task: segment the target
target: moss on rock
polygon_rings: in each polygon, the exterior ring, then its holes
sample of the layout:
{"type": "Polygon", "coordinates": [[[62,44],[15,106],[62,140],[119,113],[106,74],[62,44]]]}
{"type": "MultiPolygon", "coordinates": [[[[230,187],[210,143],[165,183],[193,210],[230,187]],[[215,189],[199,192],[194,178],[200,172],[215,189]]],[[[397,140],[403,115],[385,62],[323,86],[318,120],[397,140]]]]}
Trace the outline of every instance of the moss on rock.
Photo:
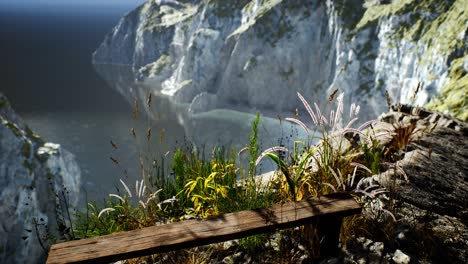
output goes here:
{"type": "Polygon", "coordinates": [[[21,153],[23,157],[27,158],[31,157],[32,149],[32,145],[30,141],[28,140],[24,140],[21,150],[21,153]]]}
{"type": "Polygon", "coordinates": [[[230,35],[240,34],[242,33],[255,24],[257,26],[254,28],[256,36],[262,39],[274,48],[280,40],[286,37],[290,37],[295,31],[295,26],[293,21],[291,21],[291,15],[300,17],[301,20],[311,16],[310,10],[317,8],[318,4],[313,1],[305,1],[293,0],[289,1],[279,0],[267,0],[269,1],[264,1],[258,10],[255,19],[243,25],[232,34],[230,35]]]}
{"type": "Polygon", "coordinates": [[[9,103],[7,99],[3,97],[0,97],[0,109],[5,108],[3,107],[8,107],[9,105],[9,103]]]}
{"type": "Polygon", "coordinates": [[[341,19],[342,21],[342,25],[346,27],[348,29],[354,29],[358,23],[359,23],[362,16],[363,16],[364,10],[362,4],[357,4],[356,1],[350,0],[335,0],[334,3],[337,13],[341,19]]]}
{"type": "Polygon", "coordinates": [[[395,37],[400,38],[406,38],[414,40],[419,40],[421,36],[435,26],[437,28],[442,21],[446,21],[448,12],[452,7],[462,5],[467,0],[447,1],[417,0],[402,0],[400,1],[393,1],[388,4],[375,5],[368,8],[360,20],[356,27],[357,31],[372,25],[380,19],[392,16],[397,16],[401,17],[395,37]]]}
{"type": "MultiPolygon", "coordinates": [[[[447,9],[439,7],[436,12],[441,12],[439,16],[435,19],[423,29],[421,39],[424,43],[433,48],[436,53],[445,54],[456,49],[464,48],[464,49],[468,48],[466,41],[465,35],[468,29],[468,0],[457,0],[451,5],[445,7],[447,9]]],[[[443,3],[442,6],[447,5],[445,1],[440,1],[443,3]]]]}
{"type": "Polygon", "coordinates": [[[241,11],[243,7],[247,5],[250,1],[251,0],[237,0],[233,1],[219,0],[207,0],[207,4],[213,6],[214,8],[213,13],[218,17],[222,18],[226,18],[233,17],[236,13],[241,11]]]}
{"type": "Polygon", "coordinates": [[[159,58],[158,60],[143,67],[139,70],[140,72],[146,76],[156,76],[160,74],[166,69],[170,67],[173,63],[172,59],[169,55],[165,54],[162,54],[159,58]]]}
{"type": "Polygon", "coordinates": [[[160,32],[169,27],[173,26],[191,18],[197,11],[197,7],[187,3],[180,6],[180,8],[175,8],[168,5],[164,5],[160,6],[155,4],[153,1],[149,1],[142,6],[141,13],[145,18],[143,26],[144,30],[160,32]]]}
{"type": "Polygon", "coordinates": [[[23,167],[27,169],[28,169],[30,175],[32,175],[35,168],[35,167],[34,163],[29,161],[30,160],[25,159],[23,162],[23,167]]]}
{"type": "Polygon", "coordinates": [[[27,137],[34,142],[43,145],[45,143],[43,139],[38,135],[33,132],[31,128],[27,125],[25,127],[25,132],[27,137]]]}
{"type": "Polygon", "coordinates": [[[414,41],[419,41],[428,47],[427,53],[422,57],[429,57],[429,54],[434,52],[444,54],[449,51],[466,45],[463,34],[468,29],[468,12],[467,8],[468,4],[468,0],[452,0],[442,1],[420,0],[402,0],[400,1],[393,1],[389,4],[374,5],[368,8],[357,25],[355,30],[360,30],[373,25],[380,19],[392,16],[400,16],[397,29],[394,35],[395,40],[404,39],[408,39],[414,41]]]}
{"type": "Polygon", "coordinates": [[[4,119],[2,119],[1,122],[1,124],[10,129],[13,133],[15,135],[18,137],[22,137],[23,135],[23,133],[21,129],[15,124],[4,119]]]}
{"type": "Polygon", "coordinates": [[[449,76],[450,79],[442,89],[439,95],[431,100],[426,106],[427,108],[443,112],[448,113],[464,121],[468,121],[468,76],[466,66],[465,64],[468,64],[468,55],[466,55],[462,58],[459,58],[453,61],[452,64],[449,76]]]}
{"type": "Polygon", "coordinates": [[[155,64],[151,72],[151,74],[157,75],[161,73],[164,69],[171,66],[172,65],[172,61],[171,57],[165,54],[163,54],[155,63],[155,64]]]}

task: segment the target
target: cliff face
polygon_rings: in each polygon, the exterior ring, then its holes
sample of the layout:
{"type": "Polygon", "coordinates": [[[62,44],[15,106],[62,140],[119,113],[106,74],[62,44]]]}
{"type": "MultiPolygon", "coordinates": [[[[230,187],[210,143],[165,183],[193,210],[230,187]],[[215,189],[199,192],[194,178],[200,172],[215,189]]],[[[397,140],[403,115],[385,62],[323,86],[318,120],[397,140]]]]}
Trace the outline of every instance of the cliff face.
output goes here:
{"type": "Polygon", "coordinates": [[[47,254],[45,250],[54,240],[63,238],[67,233],[65,220],[67,218],[65,201],[71,209],[77,204],[80,180],[80,170],[72,154],[56,144],[46,143],[37,135],[33,133],[15,112],[11,108],[7,99],[0,93],[0,241],[0,263],[37,263],[44,262],[47,254]]]}
{"type": "MultiPolygon", "coordinates": [[[[468,41],[468,0],[420,0],[380,1],[339,0],[333,1],[303,0],[241,0],[231,1],[209,0],[161,0],[155,1],[151,0],[123,17],[94,54],[93,59],[95,64],[127,65],[131,68],[137,80],[149,86],[154,92],[170,96],[178,102],[190,103],[192,112],[202,112],[217,108],[227,108],[231,105],[278,111],[290,111],[300,106],[295,92],[301,92],[307,99],[325,98],[338,87],[346,93],[347,99],[360,104],[370,116],[375,116],[385,110],[385,90],[393,102],[425,104],[431,100],[434,108],[451,112],[466,120],[467,96],[459,96],[468,93],[467,75],[468,67],[467,45],[468,41]],[[415,88],[419,86],[417,97],[411,98],[415,88]]],[[[121,85],[119,91],[130,98],[137,93],[131,89],[121,85]]],[[[119,82],[114,78],[107,78],[110,83],[119,82]]]]}

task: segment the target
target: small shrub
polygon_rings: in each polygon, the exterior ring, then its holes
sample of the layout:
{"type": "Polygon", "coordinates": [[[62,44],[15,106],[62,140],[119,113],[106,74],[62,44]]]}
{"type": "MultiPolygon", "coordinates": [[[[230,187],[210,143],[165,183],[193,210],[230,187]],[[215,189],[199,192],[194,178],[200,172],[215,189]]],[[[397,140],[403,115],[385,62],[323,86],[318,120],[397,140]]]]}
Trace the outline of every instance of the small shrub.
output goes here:
{"type": "MultiPolygon", "coordinates": [[[[343,239],[349,239],[353,231],[360,229],[359,225],[366,221],[374,223],[380,223],[386,221],[389,217],[396,221],[393,213],[388,209],[389,189],[372,183],[371,176],[380,172],[385,163],[385,154],[372,126],[380,121],[374,120],[367,121],[357,128],[351,128],[358,119],[359,106],[351,105],[349,119],[345,126],[341,126],[343,119],[343,94],[338,95],[336,108],[331,110],[327,118],[315,103],[315,112],[304,98],[298,94],[310,116],[315,127],[311,130],[301,121],[295,118],[285,119],[300,126],[310,135],[310,138],[294,144],[294,148],[290,154],[283,159],[276,152],[290,152],[286,147],[273,147],[264,151],[257,160],[257,165],[265,155],[276,163],[283,176],[280,180],[280,186],[279,191],[283,200],[291,200],[295,201],[310,197],[317,197],[336,192],[350,192],[364,208],[364,215],[348,218],[345,222],[343,234],[343,239]],[[311,138],[317,142],[310,145],[311,138]],[[319,136],[315,135],[318,130],[319,136]],[[370,126],[369,130],[364,130],[370,126]]],[[[304,229],[304,237],[309,235],[304,229]]],[[[314,241],[311,237],[307,240],[314,241]]],[[[333,101],[333,95],[329,101],[333,101]]]]}
{"type": "Polygon", "coordinates": [[[236,169],[233,163],[224,164],[215,162],[211,166],[210,173],[207,175],[202,173],[200,174],[195,173],[194,177],[188,180],[180,194],[192,202],[194,210],[194,214],[197,215],[201,214],[204,217],[219,214],[227,209],[221,208],[229,202],[228,197],[230,192],[235,192],[236,169]]]}
{"type": "MultiPolygon", "coordinates": [[[[315,127],[312,131],[301,121],[295,118],[286,118],[286,120],[299,125],[311,136],[303,142],[296,141],[293,152],[284,160],[274,153],[279,151],[288,152],[288,148],[280,147],[275,147],[265,150],[257,161],[257,165],[263,157],[267,156],[275,162],[284,176],[284,180],[281,189],[292,200],[299,200],[311,196],[319,197],[334,192],[347,190],[352,187],[347,185],[356,175],[356,164],[358,164],[360,153],[359,142],[370,143],[370,138],[363,133],[364,128],[376,121],[372,120],[355,129],[350,126],[357,121],[357,116],[360,106],[352,105],[350,111],[350,120],[345,127],[340,126],[343,118],[343,93],[337,97],[337,108],[330,111],[329,119],[323,115],[318,105],[314,103],[315,111],[299,93],[298,95],[309,114],[315,127]],[[317,141],[314,145],[309,144],[310,139],[317,141]],[[315,135],[318,130],[320,135],[315,135]]],[[[330,102],[334,99],[330,98],[330,102]]]]}

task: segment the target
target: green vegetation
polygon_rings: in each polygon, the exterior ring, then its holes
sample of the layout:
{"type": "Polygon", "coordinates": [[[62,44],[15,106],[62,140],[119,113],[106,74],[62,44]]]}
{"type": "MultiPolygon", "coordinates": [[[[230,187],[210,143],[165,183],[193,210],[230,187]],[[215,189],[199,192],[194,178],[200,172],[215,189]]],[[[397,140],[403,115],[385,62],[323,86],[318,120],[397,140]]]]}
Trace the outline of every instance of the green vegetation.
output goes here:
{"type": "Polygon", "coordinates": [[[172,59],[169,55],[165,54],[162,54],[156,61],[152,63],[147,65],[140,70],[140,72],[147,76],[156,76],[160,74],[165,70],[171,66],[173,62],[172,63],[172,59]]]}
{"type": "Polygon", "coordinates": [[[40,144],[38,145],[43,145],[45,143],[43,139],[38,135],[33,132],[31,128],[27,125],[26,124],[24,131],[25,129],[26,137],[28,138],[33,142],[40,144]]]}
{"type": "Polygon", "coordinates": [[[212,5],[214,9],[213,12],[215,15],[221,18],[229,18],[233,17],[236,13],[236,12],[240,12],[244,6],[250,2],[250,0],[245,0],[227,1],[211,0],[207,0],[207,4],[212,5]]]}
{"type": "MultiPolygon", "coordinates": [[[[291,13],[295,12],[303,19],[309,17],[311,14],[310,10],[316,9],[319,4],[317,2],[309,1],[300,1],[296,0],[292,1],[276,0],[267,0],[260,2],[255,18],[254,18],[243,24],[231,34],[228,38],[232,36],[238,35],[250,29],[255,30],[254,34],[263,39],[267,42],[274,48],[277,42],[285,37],[287,37],[294,32],[294,26],[290,23],[294,23],[287,17],[291,17],[286,13],[291,13]],[[255,24],[255,28],[251,26],[255,24]]],[[[246,12],[250,12],[255,2],[251,1],[243,7],[246,12]]]]}
{"type": "Polygon", "coordinates": [[[468,29],[468,25],[466,22],[468,19],[468,14],[466,11],[466,7],[467,3],[466,0],[456,0],[453,4],[449,4],[450,1],[441,1],[441,3],[432,2],[429,8],[435,13],[440,15],[430,23],[427,24],[425,28],[422,29],[421,36],[421,40],[433,49],[437,56],[441,56],[438,54],[445,54],[449,51],[455,50],[464,46],[466,47],[466,43],[465,38],[461,37],[460,32],[464,32],[468,29]]]}
{"type": "Polygon", "coordinates": [[[145,30],[163,32],[170,27],[182,22],[189,21],[193,17],[197,10],[197,7],[192,5],[188,3],[183,3],[181,8],[174,8],[169,6],[165,6],[161,9],[160,6],[156,5],[154,1],[147,1],[146,3],[136,10],[131,12],[139,12],[144,15],[145,20],[143,22],[143,26],[145,30]]]}
{"type": "Polygon", "coordinates": [[[421,42],[429,48],[422,57],[423,60],[432,58],[432,56],[439,56],[467,44],[459,32],[465,32],[468,27],[466,23],[468,17],[465,0],[446,1],[434,1],[424,0],[420,1],[414,0],[403,0],[401,1],[393,1],[388,4],[381,4],[372,6],[368,8],[356,26],[356,31],[375,25],[378,19],[388,17],[392,15],[401,16],[400,22],[394,35],[396,43],[402,39],[407,39],[413,41],[423,41],[421,42]]]}
{"type": "MultiPolygon", "coordinates": [[[[464,121],[468,120],[467,107],[468,102],[465,95],[468,91],[467,86],[466,71],[463,67],[463,63],[467,59],[466,54],[462,52],[468,48],[464,34],[468,29],[468,12],[466,12],[467,0],[434,1],[424,0],[420,1],[412,0],[403,0],[401,1],[392,1],[386,4],[376,4],[367,8],[352,34],[356,34],[365,28],[374,27],[379,20],[387,18],[391,16],[400,18],[392,21],[398,22],[398,25],[393,25],[391,30],[392,34],[389,38],[392,42],[389,48],[395,48],[403,42],[414,42],[415,48],[411,52],[423,53],[418,55],[420,59],[416,62],[420,67],[431,65],[440,60],[444,60],[450,65],[448,80],[437,97],[432,99],[426,106],[431,109],[451,114],[464,121]]],[[[430,73],[425,81],[432,81],[438,79],[440,74],[430,73]]],[[[377,82],[377,87],[382,86],[377,82]]]]}
{"type": "Polygon", "coordinates": [[[456,59],[452,63],[450,72],[448,77],[450,78],[448,82],[442,89],[439,95],[431,100],[426,106],[430,109],[436,110],[442,112],[449,112],[454,116],[464,121],[468,121],[468,97],[466,96],[468,93],[468,75],[466,70],[463,65],[468,59],[468,55],[465,55],[464,57],[456,59]]]}
{"type": "Polygon", "coordinates": [[[249,159],[250,157],[249,166],[249,176],[251,177],[255,177],[256,175],[256,166],[255,161],[257,157],[258,157],[260,153],[259,152],[260,147],[258,141],[258,125],[260,121],[260,114],[257,113],[256,117],[252,122],[252,134],[249,138],[249,159]]]}
{"type": "Polygon", "coordinates": [[[360,17],[361,18],[364,11],[362,4],[356,4],[356,2],[343,0],[335,0],[334,3],[337,10],[337,12],[339,16],[342,20],[342,25],[349,29],[354,29],[359,21],[360,17]]]}
{"type": "Polygon", "coordinates": [[[233,155],[227,158],[221,149],[215,149],[211,161],[206,161],[195,156],[190,157],[186,156],[186,161],[190,166],[183,164],[183,175],[176,175],[179,182],[184,182],[184,188],[178,192],[178,196],[184,196],[183,200],[188,208],[193,208],[193,212],[187,213],[197,216],[207,217],[212,215],[216,215],[222,212],[228,212],[231,208],[235,206],[235,201],[228,199],[236,196],[236,169],[234,163],[233,155]]]}
{"type": "MultiPolygon", "coordinates": [[[[259,153],[258,134],[259,114],[252,123],[252,135],[249,139],[248,151],[250,155],[250,168],[246,170],[236,167],[236,155],[234,151],[221,147],[213,149],[210,158],[206,159],[203,150],[199,150],[194,146],[179,147],[173,154],[173,162],[169,166],[172,173],[166,174],[169,169],[166,165],[165,156],[157,158],[151,153],[140,154],[140,158],[143,178],[134,185],[135,193],[124,181],[120,180],[123,191],[116,194],[112,194],[106,199],[103,208],[94,202],[88,204],[86,211],[78,214],[78,220],[75,226],[77,238],[89,237],[150,226],[160,222],[177,221],[194,217],[206,217],[223,213],[268,206],[276,202],[273,192],[265,186],[260,186],[255,177],[255,160],[259,153]],[[238,179],[244,183],[239,184],[238,179]]],[[[150,125],[149,123],[145,140],[147,144],[152,144],[150,125]]],[[[137,120],[139,113],[139,107],[136,100],[134,116],[137,120]]],[[[151,96],[149,96],[147,102],[149,109],[151,106],[151,96]]],[[[112,158],[117,165],[119,160],[112,158]]],[[[135,132],[134,137],[138,139],[135,132]]]]}
{"type": "Polygon", "coordinates": [[[164,69],[168,67],[172,64],[172,60],[171,57],[165,54],[163,54],[155,63],[154,67],[152,70],[154,75],[159,75],[164,69]]]}
{"type": "Polygon", "coordinates": [[[255,23],[262,25],[261,27],[255,27],[256,33],[260,38],[262,38],[274,48],[277,42],[285,37],[289,34],[294,31],[293,25],[291,25],[291,20],[290,22],[284,11],[279,12],[275,10],[272,11],[268,9],[260,9],[256,18],[257,22],[255,23]],[[260,13],[264,11],[266,13],[260,13]]]}
{"type": "Polygon", "coordinates": [[[3,107],[8,107],[9,105],[9,103],[7,99],[3,97],[0,97],[0,109],[5,108],[3,107]]]}
{"type": "Polygon", "coordinates": [[[28,140],[24,140],[21,150],[21,152],[22,156],[28,159],[31,157],[32,151],[32,144],[28,140]]]}
{"type": "Polygon", "coordinates": [[[14,135],[18,137],[22,137],[23,135],[23,131],[19,128],[17,124],[10,122],[6,120],[1,117],[0,116],[1,124],[3,125],[11,130],[14,135]]]}
{"type": "Polygon", "coordinates": [[[32,176],[34,169],[35,168],[34,163],[30,162],[29,160],[25,159],[23,162],[23,167],[27,169],[28,169],[30,175],[32,176]]]}
{"type": "MultiPolygon", "coordinates": [[[[359,107],[353,104],[350,109],[350,120],[344,125],[343,93],[335,99],[336,92],[329,99],[327,106],[330,111],[327,118],[315,103],[315,111],[299,93],[299,96],[312,120],[313,125],[310,129],[305,123],[295,118],[284,119],[300,126],[308,133],[309,137],[295,140],[292,150],[282,147],[272,147],[259,154],[258,126],[261,121],[258,114],[252,122],[252,132],[248,139],[248,145],[237,154],[234,150],[221,147],[214,148],[207,160],[203,151],[192,145],[180,147],[174,152],[172,162],[167,165],[167,154],[159,158],[153,155],[140,156],[142,176],[133,187],[120,180],[122,190],[108,196],[103,207],[91,201],[84,212],[78,213],[74,226],[74,239],[85,238],[141,228],[157,224],[211,216],[236,211],[266,207],[279,203],[293,200],[297,201],[311,197],[317,197],[336,192],[350,192],[369,213],[345,219],[342,234],[344,242],[357,232],[372,232],[372,227],[382,223],[390,224],[395,217],[391,203],[381,201],[389,199],[396,190],[397,176],[387,176],[395,183],[386,187],[366,188],[365,180],[384,171],[384,167],[393,166],[395,170],[402,171],[396,163],[398,154],[413,140],[416,131],[410,127],[395,127],[390,131],[374,131],[373,125],[379,122],[374,120],[366,122],[357,128],[351,128],[357,120],[359,107]],[[266,180],[256,177],[256,167],[266,156],[279,166],[275,176],[266,180]],[[247,153],[248,167],[239,166],[239,160],[243,153],[247,153]],[[391,137],[390,143],[385,145],[379,144],[382,134],[391,137]],[[330,106],[336,102],[336,109],[330,106]]],[[[237,250],[254,253],[264,250],[267,243],[272,237],[269,233],[240,239],[237,250]]],[[[185,251],[177,257],[168,252],[165,256],[181,261],[192,256],[185,251]]],[[[144,140],[150,145],[152,136],[149,124],[144,140]]],[[[301,232],[291,232],[291,236],[308,236],[301,232]]],[[[134,115],[136,119],[139,112],[137,100],[134,115]]],[[[215,254],[216,244],[206,254],[215,254]]],[[[147,106],[151,108],[151,95],[147,101],[147,106]]],[[[163,255],[154,255],[153,259],[160,259],[163,255]]],[[[278,245],[287,251],[287,245],[278,245]]]]}

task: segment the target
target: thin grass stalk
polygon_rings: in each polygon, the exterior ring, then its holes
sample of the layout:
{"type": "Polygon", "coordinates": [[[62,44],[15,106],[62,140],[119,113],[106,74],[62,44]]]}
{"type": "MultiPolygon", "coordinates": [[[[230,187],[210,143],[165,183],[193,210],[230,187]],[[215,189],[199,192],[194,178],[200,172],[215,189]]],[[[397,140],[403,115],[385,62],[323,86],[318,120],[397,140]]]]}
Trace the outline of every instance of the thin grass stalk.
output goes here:
{"type": "Polygon", "coordinates": [[[317,118],[309,104],[307,102],[302,95],[298,92],[297,94],[301,101],[304,105],[307,111],[311,117],[313,122],[315,125],[316,126],[318,125],[318,121],[317,118]]]}

